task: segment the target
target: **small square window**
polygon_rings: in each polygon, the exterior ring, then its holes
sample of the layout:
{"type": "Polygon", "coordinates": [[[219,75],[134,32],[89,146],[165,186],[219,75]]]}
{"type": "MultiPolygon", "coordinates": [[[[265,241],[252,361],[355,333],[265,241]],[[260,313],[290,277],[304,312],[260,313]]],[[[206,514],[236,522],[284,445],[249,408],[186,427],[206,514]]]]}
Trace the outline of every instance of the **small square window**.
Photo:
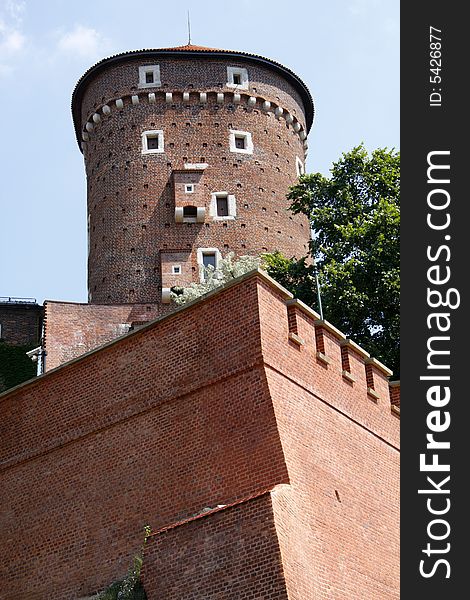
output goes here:
{"type": "Polygon", "coordinates": [[[139,67],[139,88],[161,87],[160,74],[160,69],[159,65],[144,65],[139,67]]]}
{"type": "Polygon", "coordinates": [[[210,268],[216,271],[218,267],[219,261],[221,257],[218,248],[198,248],[197,253],[197,261],[200,268],[200,282],[205,281],[207,274],[207,269],[210,268]]]}
{"type": "Polygon", "coordinates": [[[157,150],[159,147],[158,141],[159,142],[158,136],[153,136],[155,137],[149,136],[147,139],[147,149],[150,150],[157,150]]]}
{"type": "Polygon", "coordinates": [[[246,147],[246,138],[243,136],[236,135],[235,138],[235,147],[238,149],[245,149],[246,147]]]}
{"type": "Polygon", "coordinates": [[[240,89],[247,90],[249,85],[248,74],[247,69],[240,67],[227,67],[227,87],[235,88],[240,89]]]}
{"type": "Polygon", "coordinates": [[[211,202],[209,212],[210,216],[215,220],[232,220],[236,218],[236,200],[234,195],[230,195],[229,193],[224,191],[225,192],[213,192],[211,195],[211,202]]]}
{"type": "Polygon", "coordinates": [[[178,275],[181,274],[181,266],[179,265],[172,265],[172,274],[178,275]]]}
{"type": "Polygon", "coordinates": [[[230,151],[235,152],[246,154],[253,154],[253,144],[252,140],[251,133],[247,132],[234,130],[230,130],[230,135],[229,139],[230,151]]]}
{"type": "Polygon", "coordinates": [[[185,193],[194,193],[194,184],[185,184],[185,193]]]}
{"type": "Polygon", "coordinates": [[[164,153],[164,142],[163,131],[159,130],[153,130],[149,131],[144,131],[142,134],[142,154],[147,154],[164,153]]]}

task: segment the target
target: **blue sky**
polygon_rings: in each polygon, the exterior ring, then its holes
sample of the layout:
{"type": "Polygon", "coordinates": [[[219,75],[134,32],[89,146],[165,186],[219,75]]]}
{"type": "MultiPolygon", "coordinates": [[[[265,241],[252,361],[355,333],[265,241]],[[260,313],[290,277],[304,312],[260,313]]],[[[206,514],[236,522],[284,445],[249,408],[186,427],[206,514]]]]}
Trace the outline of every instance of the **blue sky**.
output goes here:
{"type": "Polygon", "coordinates": [[[399,0],[299,0],[291,4],[284,1],[256,2],[252,0],[190,0],[171,2],[143,0],[82,0],[78,3],[67,0],[0,0],[0,163],[2,170],[0,190],[1,223],[0,240],[0,296],[34,297],[41,303],[46,299],[86,302],[86,191],[83,159],[75,140],[70,111],[71,94],[78,79],[95,62],[114,53],[135,49],[175,46],[187,43],[187,9],[191,14],[192,43],[199,45],[252,52],[277,60],[297,73],[311,90],[316,106],[316,119],[309,136],[307,171],[328,174],[330,166],[342,153],[363,142],[369,150],[379,147],[399,148],[399,0]]]}

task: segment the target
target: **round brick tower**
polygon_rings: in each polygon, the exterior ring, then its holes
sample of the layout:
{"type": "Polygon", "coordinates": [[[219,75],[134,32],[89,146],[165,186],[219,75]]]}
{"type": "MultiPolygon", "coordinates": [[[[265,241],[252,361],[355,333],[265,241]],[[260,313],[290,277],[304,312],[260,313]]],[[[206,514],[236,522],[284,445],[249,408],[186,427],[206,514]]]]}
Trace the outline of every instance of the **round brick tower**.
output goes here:
{"type": "Polygon", "coordinates": [[[214,264],[232,250],[237,255],[254,255],[278,250],[288,257],[306,255],[310,230],[307,219],[288,210],[287,191],[303,171],[307,146],[306,137],[313,120],[313,102],[307,87],[292,71],[269,59],[241,52],[211,49],[189,45],[176,48],[128,52],[102,60],[87,71],[79,81],[73,93],[72,109],[77,138],[85,159],[87,179],[89,246],[88,271],[89,302],[99,304],[144,303],[167,303],[171,286],[184,286],[201,278],[200,265],[214,264]]]}

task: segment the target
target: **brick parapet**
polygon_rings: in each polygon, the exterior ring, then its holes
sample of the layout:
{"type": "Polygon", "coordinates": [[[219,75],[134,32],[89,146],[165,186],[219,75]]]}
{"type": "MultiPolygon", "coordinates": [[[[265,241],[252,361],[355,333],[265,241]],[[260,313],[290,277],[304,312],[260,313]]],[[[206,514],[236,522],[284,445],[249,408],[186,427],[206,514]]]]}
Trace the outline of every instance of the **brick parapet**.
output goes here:
{"type": "Polygon", "coordinates": [[[43,317],[43,307],[33,302],[29,303],[23,302],[8,302],[0,303],[0,340],[12,345],[25,345],[30,344],[31,348],[39,343],[41,337],[41,333],[43,317]]]}
{"type": "Polygon", "coordinates": [[[46,300],[44,306],[45,317],[44,338],[44,347],[46,351],[45,368],[49,371],[127,333],[134,323],[148,322],[167,312],[164,306],[155,304],[105,305],[51,301],[46,300]]]}
{"type": "MultiPolygon", "coordinates": [[[[341,342],[330,325],[323,323],[327,354],[338,353],[327,366],[317,363],[315,343],[316,313],[291,299],[291,295],[262,272],[252,272],[192,303],[0,396],[0,412],[3,504],[6,509],[0,546],[5,561],[3,580],[8,586],[7,600],[19,597],[26,591],[59,600],[96,592],[124,574],[140,542],[143,524],[150,524],[153,529],[172,528],[163,535],[170,537],[220,517],[222,513],[179,527],[172,526],[200,514],[203,508],[232,503],[283,483],[292,485],[292,491],[281,494],[286,507],[277,509],[275,520],[290,600],[302,600],[320,586],[320,599],[327,598],[328,578],[337,590],[357,590],[345,597],[374,597],[366,578],[354,571],[350,585],[335,565],[334,532],[354,531],[346,555],[350,561],[367,535],[367,553],[377,554],[377,543],[383,543],[378,527],[379,509],[392,511],[386,530],[395,536],[396,512],[393,493],[376,485],[397,487],[389,462],[396,456],[395,435],[399,423],[381,399],[376,403],[368,399],[363,355],[355,357],[364,377],[349,387],[341,372],[341,342]],[[301,345],[289,339],[288,310],[294,311],[301,345]],[[343,520],[336,515],[336,492],[352,504],[343,520]],[[307,569],[300,557],[322,556],[316,567],[307,569]],[[305,566],[309,579],[298,579],[305,566]],[[90,572],[89,564],[100,564],[100,569],[90,572]],[[98,560],[106,547],[106,562],[98,560]],[[371,529],[361,523],[371,521],[371,529]]],[[[375,579],[380,568],[361,554],[361,567],[375,579]]],[[[380,572],[385,591],[391,583],[380,572]]],[[[386,590],[380,598],[393,598],[386,590]]]]}
{"type": "MultiPolygon", "coordinates": [[[[348,386],[338,388],[348,391],[344,406],[349,406],[353,417],[364,416],[371,406],[376,406],[372,413],[378,415],[390,415],[391,404],[397,404],[397,400],[391,401],[392,393],[396,399],[399,392],[399,382],[388,382],[391,371],[343,334],[327,321],[321,321],[315,311],[297,299],[289,292],[260,269],[233,280],[228,284],[145,325],[145,320],[139,321],[138,316],[151,305],[134,306],[128,314],[126,306],[123,315],[129,315],[139,323],[139,329],[118,339],[114,338],[102,347],[93,349],[58,368],[71,368],[92,357],[96,351],[102,352],[118,343],[131,343],[135,335],[140,335],[150,330],[154,336],[159,337],[157,330],[163,329],[170,337],[173,331],[176,338],[181,339],[181,335],[173,327],[172,320],[193,311],[199,311],[212,317],[212,303],[217,301],[219,295],[232,294],[232,288],[245,287],[247,291],[245,301],[247,308],[259,305],[256,318],[259,328],[250,346],[254,351],[253,355],[237,347],[237,355],[245,358],[239,363],[231,360],[231,355],[221,353],[226,368],[221,368],[219,360],[209,361],[204,365],[204,354],[198,355],[192,346],[190,364],[198,365],[198,371],[210,380],[214,365],[218,375],[232,372],[230,364],[245,365],[256,364],[262,359],[268,366],[283,372],[314,393],[317,388],[334,391],[340,381],[348,386]],[[374,388],[378,397],[361,408],[361,404],[350,404],[354,400],[367,397],[370,386],[367,377],[368,372],[372,373],[374,388]],[[350,370],[353,380],[344,381],[342,353],[348,347],[350,370]],[[319,360],[316,339],[320,331],[325,341],[325,356],[328,361],[319,360]],[[300,343],[289,336],[293,328],[300,343]]],[[[119,317],[124,306],[111,307],[47,302],[50,311],[68,306],[72,312],[69,317],[80,320],[80,313],[89,309],[101,311],[105,320],[115,311],[119,317]],[[72,314],[78,307],[78,316],[72,314]]],[[[220,313],[216,331],[226,340],[225,329],[234,318],[231,312],[218,309],[220,313]]],[[[171,377],[179,377],[170,369],[171,361],[168,357],[169,387],[172,388],[171,377]]],[[[28,382],[33,385],[41,379],[28,382]]],[[[256,323],[252,319],[251,327],[256,323]]]]}
{"type": "Polygon", "coordinates": [[[316,312],[297,300],[288,300],[279,290],[273,290],[272,284],[266,280],[260,280],[260,307],[263,354],[265,363],[270,367],[290,378],[305,389],[326,401],[371,431],[387,440],[391,444],[398,446],[399,434],[398,424],[392,414],[389,382],[390,370],[378,361],[370,358],[368,353],[355,343],[347,339],[345,335],[327,321],[321,321],[316,312]],[[295,317],[296,334],[302,343],[294,343],[289,334],[295,317]],[[345,377],[343,352],[346,347],[348,353],[349,371],[345,377]],[[324,352],[319,356],[317,340],[321,336],[324,352]]]}

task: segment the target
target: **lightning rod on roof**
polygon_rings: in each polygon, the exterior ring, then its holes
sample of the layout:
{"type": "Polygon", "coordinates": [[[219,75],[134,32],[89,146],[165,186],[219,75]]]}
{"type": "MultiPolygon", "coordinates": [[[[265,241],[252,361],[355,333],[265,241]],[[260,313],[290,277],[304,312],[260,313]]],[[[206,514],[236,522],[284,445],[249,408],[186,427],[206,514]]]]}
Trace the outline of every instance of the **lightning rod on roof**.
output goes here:
{"type": "Polygon", "coordinates": [[[191,35],[190,18],[190,12],[188,9],[187,13],[187,17],[188,35],[188,45],[192,44],[191,43],[191,35]]]}

